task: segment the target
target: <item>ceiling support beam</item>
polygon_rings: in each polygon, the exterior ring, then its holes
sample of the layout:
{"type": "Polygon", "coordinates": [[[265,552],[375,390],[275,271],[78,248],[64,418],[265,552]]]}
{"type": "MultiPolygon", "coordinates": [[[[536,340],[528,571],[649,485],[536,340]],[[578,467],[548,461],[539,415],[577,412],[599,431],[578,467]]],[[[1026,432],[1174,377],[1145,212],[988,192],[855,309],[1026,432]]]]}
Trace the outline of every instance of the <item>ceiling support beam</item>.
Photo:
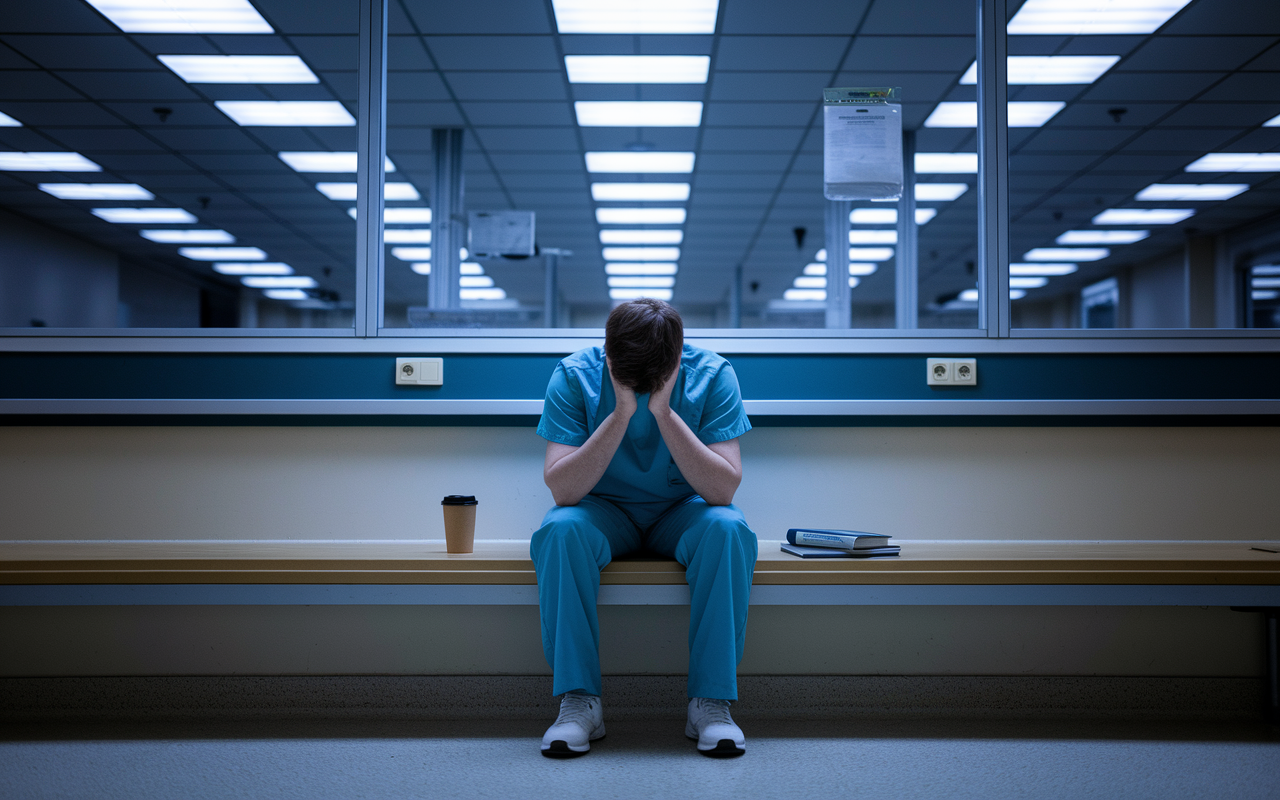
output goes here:
{"type": "Polygon", "coordinates": [[[1009,256],[1008,139],[1007,100],[1007,0],[976,0],[978,27],[977,33],[978,179],[979,224],[978,255],[979,327],[985,329],[989,337],[1001,338],[1010,336],[1009,256]]]}
{"type": "Polygon", "coordinates": [[[354,323],[356,337],[376,337],[383,324],[384,294],[384,268],[383,219],[386,146],[386,82],[387,0],[361,0],[360,5],[357,140],[357,246],[356,250],[354,323]]]}
{"type": "Polygon", "coordinates": [[[432,309],[461,309],[460,290],[460,248],[465,246],[463,173],[462,166],[464,130],[460,128],[433,128],[431,141],[434,166],[431,197],[432,215],[432,264],[428,292],[428,306],[432,309]]]}

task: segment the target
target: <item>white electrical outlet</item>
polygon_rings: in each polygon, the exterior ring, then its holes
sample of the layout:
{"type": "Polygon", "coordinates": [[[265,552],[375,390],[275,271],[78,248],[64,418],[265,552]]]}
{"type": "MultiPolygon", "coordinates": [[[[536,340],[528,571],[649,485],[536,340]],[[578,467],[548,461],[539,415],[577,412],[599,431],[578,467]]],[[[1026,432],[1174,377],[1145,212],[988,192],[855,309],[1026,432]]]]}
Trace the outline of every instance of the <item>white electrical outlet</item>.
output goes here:
{"type": "Polygon", "coordinates": [[[927,385],[934,386],[977,386],[976,359],[970,358],[951,359],[947,358],[927,358],[927,385]]]}
{"type": "Polygon", "coordinates": [[[407,357],[397,358],[396,363],[395,384],[400,385],[431,385],[438,386],[443,384],[443,358],[415,358],[407,357]]]}

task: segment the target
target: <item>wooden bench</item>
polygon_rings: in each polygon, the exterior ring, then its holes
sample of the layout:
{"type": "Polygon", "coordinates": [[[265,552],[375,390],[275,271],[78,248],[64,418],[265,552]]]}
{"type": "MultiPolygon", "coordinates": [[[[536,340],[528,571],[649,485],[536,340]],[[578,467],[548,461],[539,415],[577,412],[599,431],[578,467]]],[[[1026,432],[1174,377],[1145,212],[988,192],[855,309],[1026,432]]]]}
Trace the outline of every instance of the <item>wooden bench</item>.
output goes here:
{"type": "MultiPolygon", "coordinates": [[[[479,541],[473,554],[448,554],[440,540],[220,541],[96,541],[0,542],[0,605],[332,605],[369,604],[536,605],[536,578],[525,540],[479,541]]],[[[1224,606],[1265,613],[1269,719],[1280,723],[1280,680],[1277,673],[1277,613],[1280,609],[1280,545],[1265,542],[1153,541],[902,541],[902,556],[889,559],[802,560],[780,552],[777,541],[761,541],[751,596],[752,605],[1025,605],[1224,606]]],[[[614,561],[603,572],[599,603],[632,605],[689,603],[682,566],[669,559],[639,557],[614,561]]]]}

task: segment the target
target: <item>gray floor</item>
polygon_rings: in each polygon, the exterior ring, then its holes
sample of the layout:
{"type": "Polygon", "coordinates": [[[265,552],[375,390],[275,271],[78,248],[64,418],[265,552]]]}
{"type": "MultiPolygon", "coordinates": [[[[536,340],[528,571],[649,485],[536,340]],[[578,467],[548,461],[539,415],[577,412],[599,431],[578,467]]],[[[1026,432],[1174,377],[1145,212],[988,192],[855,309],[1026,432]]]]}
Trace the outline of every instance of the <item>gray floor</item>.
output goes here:
{"type": "Polygon", "coordinates": [[[609,734],[584,758],[558,762],[540,757],[537,747],[543,724],[526,722],[346,722],[254,721],[136,723],[118,722],[0,725],[0,798],[30,798],[568,798],[926,798],[1280,798],[1280,731],[1257,723],[1126,723],[1091,721],[970,721],[913,719],[804,722],[758,720],[745,725],[749,752],[742,758],[720,762],[696,755],[679,719],[610,721],[609,734]]]}

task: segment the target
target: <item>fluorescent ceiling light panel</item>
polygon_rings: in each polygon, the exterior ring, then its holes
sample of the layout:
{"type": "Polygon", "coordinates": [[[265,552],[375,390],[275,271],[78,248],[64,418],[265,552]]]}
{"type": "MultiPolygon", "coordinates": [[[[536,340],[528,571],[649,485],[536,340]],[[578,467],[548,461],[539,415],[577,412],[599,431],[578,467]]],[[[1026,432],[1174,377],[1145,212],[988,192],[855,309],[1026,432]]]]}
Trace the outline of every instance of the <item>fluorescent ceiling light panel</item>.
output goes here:
{"type": "Polygon", "coordinates": [[[383,237],[386,244],[429,244],[431,240],[431,228],[390,228],[384,230],[383,237]]]}
{"type": "Polygon", "coordinates": [[[1011,277],[1009,281],[1010,287],[1016,289],[1029,289],[1040,288],[1048,284],[1048,277],[1011,277]]]}
{"type": "Polygon", "coordinates": [[[675,275],[678,270],[677,264],[668,262],[651,262],[629,263],[605,263],[605,270],[607,275],[675,275]]]}
{"type": "Polygon", "coordinates": [[[293,275],[293,267],[281,262],[246,262],[244,263],[215,263],[213,267],[214,271],[220,274],[236,276],[255,275],[293,275]]]}
{"type": "Polygon", "coordinates": [[[188,224],[197,222],[197,218],[185,210],[177,208],[97,208],[90,212],[109,223],[126,224],[188,224]]]}
{"type": "Polygon", "coordinates": [[[264,289],[286,289],[291,288],[295,289],[314,288],[318,285],[315,280],[308,276],[291,275],[289,276],[248,276],[241,279],[243,285],[251,288],[264,289]]]}
{"type": "MultiPolygon", "coordinates": [[[[329,199],[339,201],[356,201],[357,184],[353,182],[322,182],[316,184],[316,188],[329,199]]],[[[392,183],[384,183],[384,200],[420,200],[421,198],[415,187],[409,183],[400,182],[392,183]]]]}
{"type": "Polygon", "coordinates": [[[593,173],[691,173],[694,167],[695,155],[691,152],[627,152],[586,152],[585,157],[587,171],[593,173]]]}
{"type": "Polygon", "coordinates": [[[420,275],[431,275],[431,264],[428,262],[419,262],[417,263],[411,263],[410,267],[413,272],[420,275]]]}
{"type": "Polygon", "coordinates": [[[795,288],[813,288],[826,289],[827,280],[825,277],[817,276],[799,276],[792,281],[795,288]]]}
{"type": "Polygon", "coordinates": [[[1061,276],[1075,273],[1078,269],[1077,265],[1072,263],[1010,263],[1010,276],[1061,276]]]}
{"type": "Polygon", "coordinates": [[[1058,236],[1055,242],[1060,245],[1088,245],[1092,244],[1115,245],[1132,244],[1149,237],[1149,231],[1143,230],[1070,230],[1058,236]]]}
{"type": "Polygon", "coordinates": [[[192,260],[203,261],[262,261],[266,259],[266,253],[257,247],[184,247],[179,249],[179,254],[192,260]]]}
{"type": "Polygon", "coordinates": [[[668,276],[609,276],[606,284],[611,288],[674,288],[676,278],[668,276]]]}
{"type": "MultiPolygon", "coordinates": [[[[895,225],[897,221],[897,209],[891,208],[860,208],[851,210],[850,219],[851,224],[876,225],[895,225]]],[[[916,225],[923,225],[936,216],[937,210],[930,208],[916,208],[916,225]]]]}
{"type": "Polygon", "coordinates": [[[626,55],[569,55],[564,58],[570,84],[705,84],[708,78],[710,57],[703,55],[694,56],[626,55]]]}
{"type": "Polygon", "coordinates": [[[681,244],[683,239],[683,231],[676,229],[606,229],[599,232],[600,243],[608,245],[621,244],[650,245],[672,245],[681,244]]]}
{"type": "Polygon", "coordinates": [[[302,126],[317,127],[356,126],[356,120],[339,101],[216,101],[215,106],[239,125],[249,127],[278,126],[302,126]]]}
{"type": "Polygon", "coordinates": [[[1251,268],[1250,272],[1254,275],[1280,275],[1280,265],[1258,265],[1251,268]]]}
{"type": "Polygon", "coordinates": [[[677,202],[689,200],[690,184],[686,183],[592,183],[591,188],[593,200],[597,201],[652,202],[677,202]]]}
{"type": "Polygon", "coordinates": [[[494,286],[494,282],[492,277],[484,275],[460,275],[459,280],[459,286],[462,288],[490,288],[494,286]]]}
{"type": "Polygon", "coordinates": [[[230,244],[235,242],[235,237],[224,230],[163,229],[139,231],[142,237],[153,242],[171,244],[230,244]]]}
{"type": "Polygon", "coordinates": [[[879,264],[867,262],[850,262],[848,266],[848,273],[851,275],[865,276],[874,274],[877,270],[879,264]]]}
{"type": "Polygon", "coordinates": [[[154,195],[138,184],[95,184],[73,183],[43,183],[38,186],[43,191],[63,200],[154,200],[154,195]]]}
{"type": "Polygon", "coordinates": [[[1186,5],[1191,0],[1027,0],[1008,24],[1007,33],[1018,35],[1094,35],[1104,34],[1149,34],[1155,31],[1186,5]]]}
{"type": "Polygon", "coordinates": [[[674,224],[679,225],[685,223],[687,214],[685,208],[599,208],[595,211],[597,224],[624,224],[628,225],[665,224],[674,224]]]}
{"type": "Polygon", "coordinates": [[[979,299],[979,291],[976,289],[967,289],[960,292],[956,299],[963,302],[976,303],[979,299]]]}
{"type": "Polygon", "coordinates": [[[811,301],[818,302],[825,301],[827,294],[825,289],[802,289],[792,288],[784,291],[783,295],[783,299],[789,301],[811,301]]]}
{"type": "MultiPolygon", "coordinates": [[[[1008,127],[1040,127],[1065,107],[1065,101],[1013,101],[1008,103],[1008,127]]],[[[925,127],[938,128],[977,128],[977,102],[954,102],[948,101],[939,103],[924,123],[925,127]]]]}
{"type": "Polygon", "coordinates": [[[9,151],[0,153],[0,171],[65,172],[101,172],[102,168],[79,153],[73,152],[22,152],[9,151]]]}
{"type": "Polygon", "coordinates": [[[86,0],[96,9],[125,32],[134,33],[170,33],[191,34],[212,33],[257,34],[274,33],[273,29],[247,0],[86,0]]]}
{"type": "Polygon", "coordinates": [[[559,33],[638,34],[711,34],[715,32],[718,0],[551,0],[559,33]]]}
{"type": "Polygon", "coordinates": [[[1280,172],[1280,151],[1269,153],[1217,153],[1204,156],[1186,167],[1186,172],[1280,172]]]}
{"type": "Polygon", "coordinates": [[[306,300],[310,298],[307,292],[301,289],[269,289],[264,291],[264,295],[270,299],[287,301],[296,300],[306,300]]]}
{"type": "Polygon", "coordinates": [[[485,274],[483,268],[479,263],[473,262],[461,262],[460,265],[460,275],[481,275],[485,274]]]}
{"type": "MultiPolygon", "coordinates": [[[[1091,84],[1121,59],[1116,55],[1093,55],[1089,56],[1009,56],[1007,60],[1007,82],[1011,85],[1026,85],[1047,84],[1056,85],[1079,84],[1091,84]]],[[[976,84],[976,60],[970,66],[960,80],[960,84],[976,84]]]]}
{"type": "Polygon", "coordinates": [[[1253,288],[1268,289],[1273,289],[1280,288],[1280,278],[1270,277],[1252,278],[1251,285],[1253,288]]]}
{"type": "Polygon", "coordinates": [[[1139,201],[1218,201],[1232,198],[1248,190],[1249,184],[1160,184],[1156,183],[1144,188],[1134,198],[1139,201]]]}
{"type": "Polygon", "coordinates": [[[897,230],[874,230],[858,229],[849,231],[848,237],[850,244],[897,244],[897,230]]]}
{"type": "Polygon", "coordinates": [[[22,127],[22,123],[16,119],[0,111],[0,127],[22,127]]]}
{"type": "Polygon", "coordinates": [[[612,288],[608,292],[611,300],[631,300],[643,298],[651,298],[670,302],[673,296],[673,290],[657,288],[612,288]]]}
{"type": "Polygon", "coordinates": [[[1107,258],[1111,251],[1107,248],[1035,248],[1023,254],[1026,261],[1053,261],[1057,262],[1070,261],[1095,261],[1107,258]]]}
{"type": "Polygon", "coordinates": [[[157,55],[158,59],[188,84],[319,84],[319,79],[297,55],[157,55]]]}
{"type": "Polygon", "coordinates": [[[1280,291],[1270,290],[1255,290],[1251,292],[1251,299],[1256,300],[1273,300],[1280,297],[1280,291]]]}
{"type": "Polygon", "coordinates": [[[1280,127],[1280,115],[1278,115],[1263,123],[1263,127],[1280,127]]]}
{"type": "MultiPolygon", "coordinates": [[[[297,172],[308,173],[357,173],[357,152],[292,151],[278,153],[278,157],[297,172]]],[[[387,157],[383,170],[388,173],[397,171],[394,165],[387,157]]]]}
{"type": "MultiPolygon", "coordinates": [[[[432,217],[430,208],[384,208],[384,224],[430,224],[432,217]]],[[[353,219],[357,219],[357,209],[353,207],[348,209],[349,216],[353,219]]]]}
{"type": "Polygon", "coordinates": [[[915,187],[915,197],[917,201],[942,202],[953,201],[962,195],[969,189],[969,185],[965,183],[917,183],[915,187]]]}
{"type": "Polygon", "coordinates": [[[574,105],[578,123],[582,127],[696,127],[700,125],[703,105],[701,101],[576,101],[574,105]]]}
{"type": "Polygon", "coordinates": [[[460,300],[485,301],[494,301],[507,299],[506,293],[502,288],[460,288],[459,293],[460,300]]]}
{"type": "Polygon", "coordinates": [[[396,258],[407,262],[424,261],[431,261],[431,247],[393,247],[391,251],[392,255],[396,258]]]}
{"type": "Polygon", "coordinates": [[[669,262],[678,261],[680,256],[680,249],[676,247],[603,247],[602,252],[603,258],[606,262],[611,261],[648,261],[669,262]]]}
{"type": "MultiPolygon", "coordinates": [[[[944,174],[977,173],[978,161],[976,153],[938,153],[926,152],[915,154],[915,169],[917,173],[934,174],[944,174]]],[[[917,200],[925,199],[921,194],[922,189],[930,184],[917,184],[916,191],[917,200]]],[[[948,184],[931,184],[935,186],[948,184]]]]}
{"type": "Polygon", "coordinates": [[[1108,209],[1097,215],[1091,220],[1094,225],[1158,225],[1175,224],[1195,215],[1195,209],[1149,209],[1127,208],[1125,209],[1108,209]]]}
{"type": "Polygon", "coordinates": [[[850,248],[848,255],[850,262],[874,262],[885,261],[893,258],[894,252],[894,248],[890,247],[871,247],[867,248],[850,248]]]}

